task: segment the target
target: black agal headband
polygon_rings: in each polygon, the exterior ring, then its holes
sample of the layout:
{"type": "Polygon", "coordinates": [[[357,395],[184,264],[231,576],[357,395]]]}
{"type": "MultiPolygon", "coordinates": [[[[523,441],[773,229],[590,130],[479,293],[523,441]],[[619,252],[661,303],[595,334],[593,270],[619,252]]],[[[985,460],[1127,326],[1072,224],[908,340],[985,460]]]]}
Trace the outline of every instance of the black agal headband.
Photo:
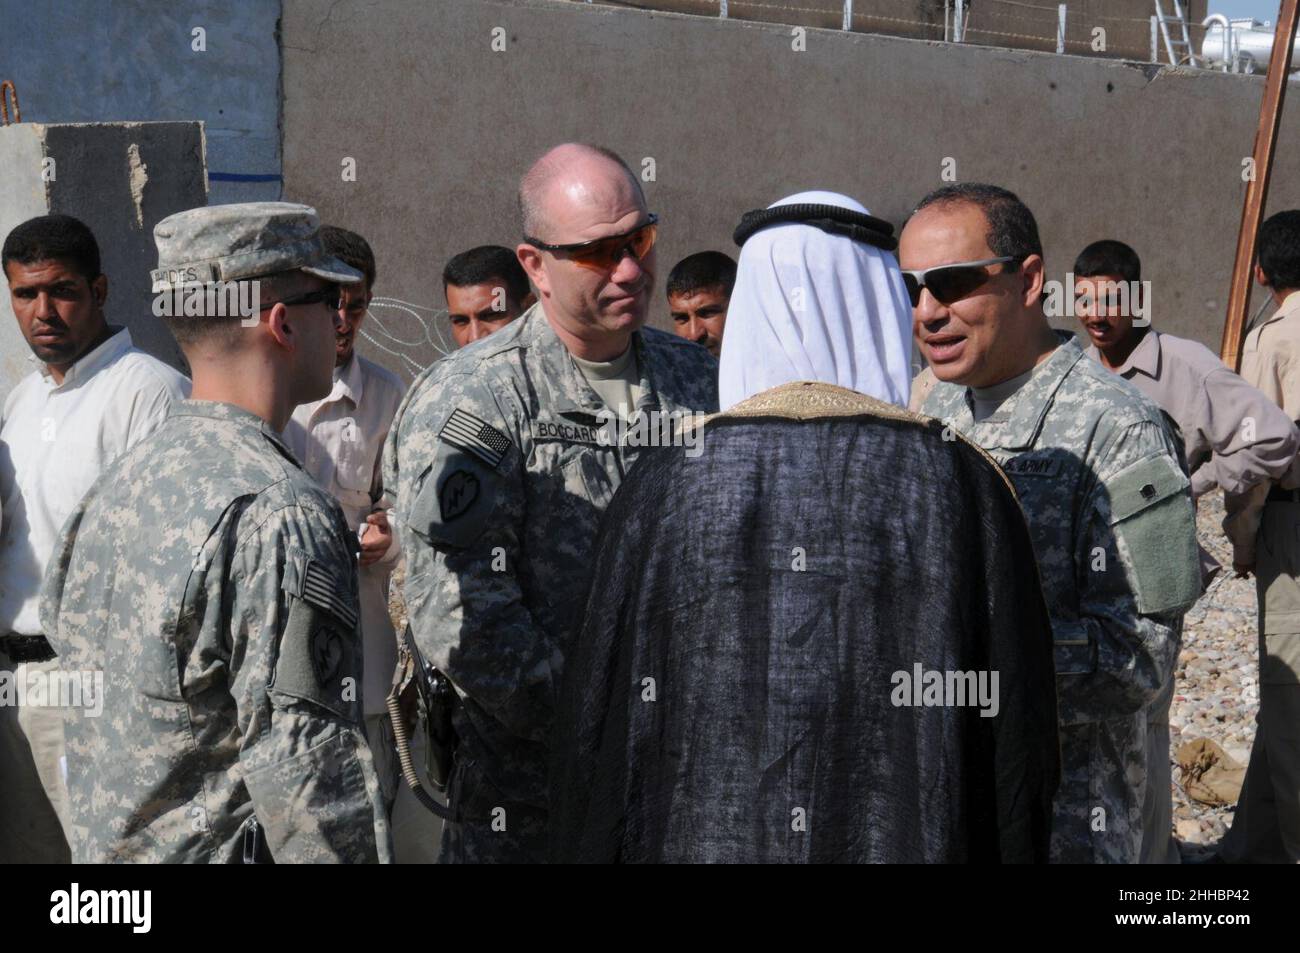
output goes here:
{"type": "Polygon", "coordinates": [[[896,250],[899,241],[893,236],[894,228],[890,223],[870,215],[837,206],[821,204],[792,204],[745,212],[733,234],[733,239],[739,247],[760,229],[780,224],[805,224],[834,235],[838,235],[888,251],[896,250]]]}

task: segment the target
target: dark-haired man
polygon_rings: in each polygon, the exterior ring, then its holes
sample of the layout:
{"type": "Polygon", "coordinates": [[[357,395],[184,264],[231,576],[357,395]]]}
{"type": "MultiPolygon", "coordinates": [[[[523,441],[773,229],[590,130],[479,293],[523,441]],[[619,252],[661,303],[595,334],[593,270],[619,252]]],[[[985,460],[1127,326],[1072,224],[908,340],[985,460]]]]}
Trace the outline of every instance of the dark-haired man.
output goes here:
{"type": "Polygon", "coordinates": [[[1088,360],[1072,335],[1052,331],[1042,309],[1044,265],[1036,221],[1016,195],[993,185],[965,184],[941,188],[923,198],[901,234],[899,256],[912,302],[917,343],[939,381],[922,408],[987,449],[1012,478],[1029,524],[1054,634],[1062,776],[1053,809],[1052,860],[1059,862],[1134,862],[1139,858],[1146,771],[1146,710],[1164,684],[1175,659],[1183,613],[1201,591],[1193,509],[1176,446],[1158,408],[1129,383],[1088,360]]]}
{"type": "MultiPolygon", "coordinates": [[[[1300,863],[1300,491],[1260,486],[1241,497],[1228,496],[1225,526],[1234,542],[1234,561],[1239,571],[1256,574],[1259,611],[1260,703],[1255,740],[1233,823],[1221,843],[1220,856],[1229,863],[1300,863]]],[[[1300,419],[1300,210],[1287,210],[1269,217],[1260,228],[1255,280],[1268,289],[1279,310],[1247,335],[1242,354],[1242,376],[1278,405],[1290,420],[1300,419]]]]}
{"type": "MultiPolygon", "coordinates": [[[[1077,257],[1073,269],[1078,318],[1092,343],[1088,355],[1135,385],[1172,418],[1181,431],[1194,501],[1217,486],[1234,495],[1281,478],[1290,467],[1300,444],[1300,431],[1274,403],[1227,367],[1201,343],[1153,330],[1148,320],[1135,321],[1134,313],[1151,307],[1151,301],[1137,301],[1149,285],[1142,283],[1140,259],[1131,247],[1113,239],[1090,243],[1077,257]]],[[[1171,834],[1171,777],[1169,712],[1174,692],[1173,669],[1148,713],[1148,791],[1144,802],[1143,863],[1177,863],[1180,858],[1171,834]]],[[[1219,566],[1201,550],[1206,583],[1219,566]]]]}
{"type": "Polygon", "coordinates": [[[357,284],[361,273],[324,253],[313,208],[270,202],[203,207],[167,216],[153,230],[159,256],[153,291],[204,294],[216,284],[252,292],[251,312],[169,314],[165,320],[194,371],[193,399],[180,403],[148,441],[124,454],[81,502],[65,526],[42,593],[41,617],[54,648],[76,668],[104,672],[103,715],[68,720],[73,856],[77,862],[371,862],[392,857],[384,804],[362,727],[362,673],[355,539],[338,504],[302,469],[280,437],[295,406],[328,394],[336,351],[340,284],[357,284]]]}
{"type": "MultiPolygon", "coordinates": [[[[134,347],[129,330],[108,324],[104,311],[109,288],[95,237],[85,224],[70,216],[49,214],[20,224],[6,238],[1,256],[17,323],[35,358],[36,368],[7,396],[0,428],[0,492],[3,496],[3,533],[0,537],[0,672],[25,685],[55,678],[63,665],[52,657],[39,616],[39,589],[64,521],[110,462],[159,427],[171,407],[188,393],[189,381],[170,367],[134,347]]],[[[41,704],[30,701],[42,696],[32,691],[23,706],[0,705],[0,861],[48,862],[67,859],[68,800],[64,760],[64,712],[55,696],[41,704]]]]}
{"type": "Polygon", "coordinates": [[[724,329],[729,301],[736,278],[737,266],[735,261],[722,252],[704,251],[687,256],[674,266],[667,281],[666,292],[674,333],[705,347],[716,357],[720,357],[724,329]]]}
{"type": "Polygon", "coordinates": [[[485,337],[515,320],[537,300],[530,287],[528,279],[513,250],[501,246],[483,245],[458,254],[449,260],[443,271],[444,292],[447,300],[452,336],[459,348],[485,337]]]}

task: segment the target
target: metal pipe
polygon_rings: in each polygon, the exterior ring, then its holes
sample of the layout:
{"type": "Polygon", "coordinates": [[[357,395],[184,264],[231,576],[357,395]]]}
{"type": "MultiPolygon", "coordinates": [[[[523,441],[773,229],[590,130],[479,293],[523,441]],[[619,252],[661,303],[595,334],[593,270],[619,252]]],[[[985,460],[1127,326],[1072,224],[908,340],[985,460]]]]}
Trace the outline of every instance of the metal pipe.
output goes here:
{"type": "MultiPolygon", "coordinates": [[[[1232,25],[1230,20],[1223,14],[1212,14],[1202,21],[1202,27],[1208,28],[1212,25],[1219,25],[1224,32],[1223,59],[1223,71],[1228,72],[1230,66],[1233,73],[1239,70],[1238,58],[1233,48],[1232,25]]],[[[1202,57],[1208,60],[1208,31],[1202,46],[1202,57]]]]}

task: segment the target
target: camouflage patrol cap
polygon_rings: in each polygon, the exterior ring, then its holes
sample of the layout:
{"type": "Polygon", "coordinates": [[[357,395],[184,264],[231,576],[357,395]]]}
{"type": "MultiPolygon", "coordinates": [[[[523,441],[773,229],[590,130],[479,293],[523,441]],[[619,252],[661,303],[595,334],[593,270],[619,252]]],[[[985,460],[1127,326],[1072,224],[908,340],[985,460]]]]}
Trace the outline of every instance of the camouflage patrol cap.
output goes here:
{"type": "Polygon", "coordinates": [[[362,273],[325,252],[319,233],[320,227],[316,209],[305,205],[279,202],[254,202],[194,208],[170,215],[154,226],[154,237],[158,252],[158,268],[151,272],[153,294],[188,285],[243,280],[297,269],[331,282],[349,285],[363,280],[362,273]]]}

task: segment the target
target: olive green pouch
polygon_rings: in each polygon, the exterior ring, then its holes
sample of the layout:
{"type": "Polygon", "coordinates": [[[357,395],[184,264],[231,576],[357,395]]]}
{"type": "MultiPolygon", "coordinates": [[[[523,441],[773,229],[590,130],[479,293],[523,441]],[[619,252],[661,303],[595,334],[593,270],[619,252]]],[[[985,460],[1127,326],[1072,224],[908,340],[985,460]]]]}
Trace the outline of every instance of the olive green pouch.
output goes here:
{"type": "Polygon", "coordinates": [[[1138,611],[1145,615],[1184,612],[1200,595],[1200,567],[1196,536],[1195,510],[1190,496],[1188,479],[1169,456],[1157,456],[1140,461],[1120,472],[1105,485],[1110,497],[1110,523],[1133,580],[1138,611]]]}

